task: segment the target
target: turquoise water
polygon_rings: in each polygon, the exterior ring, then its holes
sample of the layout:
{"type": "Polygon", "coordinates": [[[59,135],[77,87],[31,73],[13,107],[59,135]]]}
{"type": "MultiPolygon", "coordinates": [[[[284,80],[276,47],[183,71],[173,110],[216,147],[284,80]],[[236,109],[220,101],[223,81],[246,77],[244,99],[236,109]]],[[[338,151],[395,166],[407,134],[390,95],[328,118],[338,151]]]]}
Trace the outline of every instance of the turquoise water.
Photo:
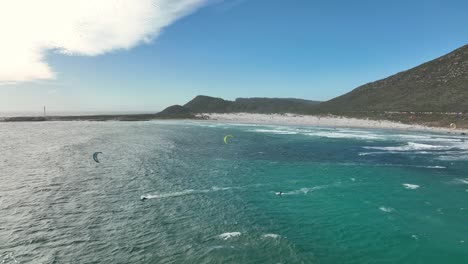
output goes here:
{"type": "Polygon", "coordinates": [[[0,263],[468,263],[468,141],[463,136],[374,130],[301,127],[237,125],[191,122],[46,122],[1,124],[0,173],[0,263]],[[99,164],[91,160],[94,151],[102,151],[99,164]],[[227,133],[234,136],[226,146],[222,140],[227,133]]]}

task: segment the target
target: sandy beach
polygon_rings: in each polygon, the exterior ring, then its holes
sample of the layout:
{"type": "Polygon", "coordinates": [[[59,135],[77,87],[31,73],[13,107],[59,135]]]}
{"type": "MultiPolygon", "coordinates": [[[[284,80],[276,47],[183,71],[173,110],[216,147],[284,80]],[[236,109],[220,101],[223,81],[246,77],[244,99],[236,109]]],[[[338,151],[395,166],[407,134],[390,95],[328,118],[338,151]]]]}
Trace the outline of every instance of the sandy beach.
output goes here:
{"type": "Polygon", "coordinates": [[[200,117],[208,118],[207,121],[211,121],[233,123],[258,124],[289,125],[312,126],[334,127],[353,128],[387,129],[420,131],[442,133],[460,134],[464,133],[468,134],[468,129],[455,129],[439,127],[432,127],[414,124],[414,125],[400,123],[383,120],[374,120],[351,118],[336,116],[319,116],[290,114],[266,114],[244,113],[228,113],[224,114],[212,113],[205,113],[197,115],[200,117]]]}

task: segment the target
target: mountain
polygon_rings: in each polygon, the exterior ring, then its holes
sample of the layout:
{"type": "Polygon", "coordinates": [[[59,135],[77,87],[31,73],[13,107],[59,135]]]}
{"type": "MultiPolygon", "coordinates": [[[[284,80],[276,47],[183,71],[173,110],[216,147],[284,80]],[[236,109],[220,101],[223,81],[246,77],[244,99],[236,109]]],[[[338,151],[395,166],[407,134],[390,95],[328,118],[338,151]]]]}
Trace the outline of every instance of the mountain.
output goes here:
{"type": "Polygon", "coordinates": [[[195,113],[223,113],[238,112],[261,113],[307,113],[311,107],[320,103],[321,102],[300,99],[288,98],[238,98],[234,101],[225,100],[220,98],[199,95],[183,106],[195,113]]]}
{"type": "Polygon", "coordinates": [[[155,118],[158,119],[190,119],[195,118],[195,116],[190,109],[187,108],[183,106],[178,105],[174,105],[168,107],[162,111],[156,114],[155,113],[155,118]]]}
{"type": "Polygon", "coordinates": [[[232,111],[237,112],[267,113],[306,113],[311,106],[317,105],[321,102],[308,100],[291,98],[237,98],[233,103],[232,111]]]}
{"type": "Polygon", "coordinates": [[[195,113],[225,113],[230,112],[231,106],[233,102],[225,100],[221,98],[211,97],[209,96],[199,95],[183,106],[189,109],[195,113]]]}
{"type": "Polygon", "coordinates": [[[446,55],[406,71],[401,72],[384,79],[363,85],[355,89],[348,93],[323,103],[318,106],[319,111],[324,112],[334,112],[338,113],[343,112],[362,111],[366,112],[371,111],[391,111],[402,112],[406,111],[423,112],[468,112],[468,44],[446,55]]]}

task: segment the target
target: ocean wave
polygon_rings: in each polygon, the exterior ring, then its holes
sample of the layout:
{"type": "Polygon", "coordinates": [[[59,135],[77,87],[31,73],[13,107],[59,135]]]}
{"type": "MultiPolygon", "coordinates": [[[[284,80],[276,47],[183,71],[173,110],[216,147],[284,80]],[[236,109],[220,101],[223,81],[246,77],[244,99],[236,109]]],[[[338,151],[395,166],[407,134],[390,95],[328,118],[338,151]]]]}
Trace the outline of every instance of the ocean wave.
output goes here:
{"type": "Polygon", "coordinates": [[[200,194],[219,191],[223,191],[237,188],[239,187],[217,187],[215,186],[211,188],[203,190],[197,190],[191,189],[175,192],[158,194],[146,195],[141,196],[140,200],[150,199],[154,199],[167,198],[183,196],[189,195],[200,194]]]}
{"type": "Polygon", "coordinates": [[[357,155],[362,156],[368,156],[382,154],[388,154],[393,152],[362,152],[357,155]]]}
{"type": "Polygon", "coordinates": [[[456,184],[468,184],[468,178],[464,179],[460,179],[459,178],[455,179],[452,181],[456,184]]]}
{"type": "Polygon", "coordinates": [[[1,264],[6,263],[19,263],[16,259],[12,252],[7,252],[0,254],[0,258],[1,262],[0,262],[1,264]]]}
{"type": "Polygon", "coordinates": [[[403,134],[399,134],[394,136],[390,136],[390,138],[394,138],[402,140],[418,141],[423,142],[454,142],[452,143],[459,142],[463,142],[463,139],[454,137],[436,136],[437,137],[426,135],[415,135],[403,134]]]}
{"type": "Polygon", "coordinates": [[[409,142],[405,145],[401,146],[397,146],[377,147],[372,147],[368,146],[362,148],[375,150],[394,151],[403,151],[401,152],[408,151],[429,150],[447,150],[453,148],[452,146],[448,146],[432,145],[420,143],[410,142],[409,142]]]}
{"type": "Polygon", "coordinates": [[[468,155],[442,155],[438,157],[439,160],[446,161],[463,161],[468,160],[468,155]]]}
{"type": "Polygon", "coordinates": [[[294,134],[298,134],[299,133],[295,131],[281,130],[277,130],[261,129],[254,129],[250,131],[264,133],[281,134],[288,134],[290,135],[294,134]]]}
{"type": "MultiPolygon", "coordinates": [[[[448,167],[435,165],[420,165],[400,164],[394,164],[388,163],[376,164],[356,163],[351,163],[351,165],[356,166],[362,165],[365,166],[387,167],[410,167],[419,168],[438,169],[445,169],[448,167]]],[[[375,154],[375,152],[370,152],[372,153],[359,153],[362,154],[366,154],[368,155],[375,154]]],[[[382,154],[385,152],[379,152],[378,153],[382,154]]],[[[339,164],[342,165],[346,165],[344,164],[339,164]]],[[[363,156],[365,155],[361,155],[359,156],[363,156]]]]}
{"type": "Polygon", "coordinates": [[[411,189],[412,190],[417,189],[421,186],[418,185],[406,183],[403,183],[405,184],[401,184],[407,189],[411,189]]]}
{"type": "Polygon", "coordinates": [[[345,130],[335,129],[331,130],[298,128],[290,127],[274,127],[276,128],[268,129],[263,128],[253,129],[249,131],[256,132],[265,133],[280,134],[289,135],[298,134],[319,137],[331,138],[342,139],[365,139],[369,140],[382,139],[382,136],[371,132],[366,131],[352,130],[345,130]]]}
{"type": "MultiPolygon", "coordinates": [[[[328,186],[316,186],[314,187],[308,188],[306,187],[291,191],[287,192],[282,192],[281,195],[294,195],[303,194],[307,194],[316,190],[322,189],[328,186]]],[[[279,192],[275,192],[276,195],[278,195],[281,193],[279,192]]]]}
{"type": "Polygon", "coordinates": [[[267,233],[269,234],[265,234],[261,236],[263,239],[267,238],[271,238],[276,239],[280,238],[280,235],[271,233],[267,233]]]}
{"type": "Polygon", "coordinates": [[[218,234],[218,238],[225,240],[231,239],[232,238],[237,237],[241,235],[241,232],[225,232],[227,233],[223,233],[219,235],[218,234]]]}
{"type": "Polygon", "coordinates": [[[425,168],[441,169],[445,169],[448,167],[442,166],[422,166],[425,168]]]}
{"type": "Polygon", "coordinates": [[[390,213],[395,211],[395,210],[394,208],[381,206],[380,208],[379,206],[379,210],[384,211],[382,212],[390,213]]]}
{"type": "Polygon", "coordinates": [[[305,133],[305,135],[321,137],[339,139],[367,139],[365,140],[373,139],[371,140],[381,139],[380,135],[375,134],[361,133],[351,133],[341,132],[337,131],[339,132],[313,132],[305,133]]]}

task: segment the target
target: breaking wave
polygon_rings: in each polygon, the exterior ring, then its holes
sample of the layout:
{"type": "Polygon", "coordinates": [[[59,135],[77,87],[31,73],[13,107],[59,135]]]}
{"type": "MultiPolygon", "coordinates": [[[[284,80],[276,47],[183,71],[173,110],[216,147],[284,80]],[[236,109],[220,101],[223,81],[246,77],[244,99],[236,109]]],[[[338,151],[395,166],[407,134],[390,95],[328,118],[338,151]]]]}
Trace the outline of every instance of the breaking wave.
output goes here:
{"type": "Polygon", "coordinates": [[[406,183],[403,183],[405,184],[401,184],[407,189],[411,189],[412,190],[417,189],[421,186],[418,185],[406,183]]]}
{"type": "Polygon", "coordinates": [[[409,142],[405,145],[401,146],[397,146],[377,147],[364,147],[362,148],[369,149],[377,150],[392,151],[408,151],[429,150],[447,150],[453,148],[450,146],[446,146],[432,145],[420,143],[410,142],[409,142]]]}
{"type": "Polygon", "coordinates": [[[241,232],[225,232],[227,233],[223,233],[219,235],[218,234],[218,238],[225,240],[231,239],[232,238],[237,237],[241,235],[241,232]]]}

